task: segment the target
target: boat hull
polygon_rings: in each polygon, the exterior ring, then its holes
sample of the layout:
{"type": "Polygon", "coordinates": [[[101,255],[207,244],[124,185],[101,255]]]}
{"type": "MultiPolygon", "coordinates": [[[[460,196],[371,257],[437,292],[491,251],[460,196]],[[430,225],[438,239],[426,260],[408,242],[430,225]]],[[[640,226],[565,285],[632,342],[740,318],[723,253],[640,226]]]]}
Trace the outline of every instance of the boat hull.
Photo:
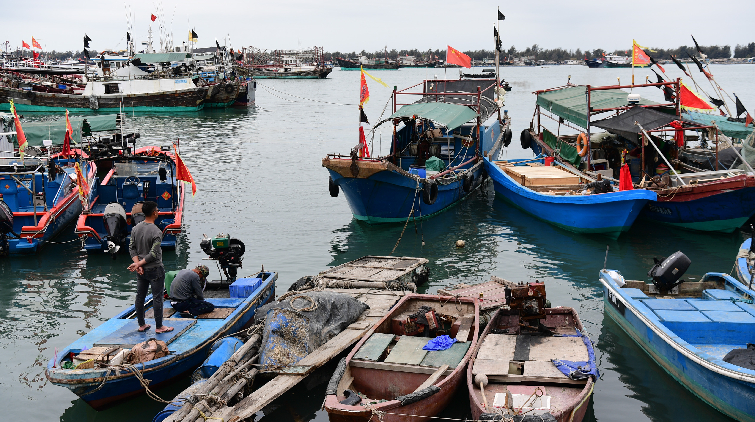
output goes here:
{"type": "Polygon", "coordinates": [[[480,163],[471,170],[474,182],[469,192],[464,191],[462,178],[444,185],[438,182],[438,193],[436,201],[431,205],[424,202],[422,192],[425,180],[414,177],[394,166],[388,166],[381,162],[358,162],[361,168],[360,173],[366,175],[354,177],[347,173],[352,160],[342,159],[325,159],[322,164],[327,168],[333,181],[343,193],[355,218],[372,224],[405,222],[409,218],[419,220],[429,218],[452,207],[477,188],[483,180],[483,167],[480,163]]]}
{"type": "Polygon", "coordinates": [[[661,193],[656,201],[651,201],[639,216],[643,219],[686,229],[701,231],[712,231],[730,233],[741,227],[745,222],[755,214],[755,178],[748,176],[738,176],[728,180],[707,183],[689,187],[684,187],[675,192],[670,192],[665,195],[661,193]]]}
{"type": "Polygon", "coordinates": [[[726,374],[735,372],[713,364],[703,365],[704,361],[689,351],[685,345],[674,342],[674,338],[679,339],[671,331],[654,324],[633,305],[634,301],[621,294],[613,281],[608,282],[605,278],[610,278],[601,270],[601,280],[603,287],[605,313],[620,326],[625,333],[633,340],[662,368],[674,379],[703,401],[723,413],[739,421],[755,422],[755,403],[752,399],[755,388],[755,383],[740,380],[726,374]]]}
{"type": "Polygon", "coordinates": [[[629,229],[647,202],[656,197],[655,193],[642,190],[625,191],[598,195],[580,195],[558,196],[540,194],[520,185],[487,158],[484,159],[488,173],[493,181],[496,193],[508,202],[528,213],[538,218],[563,229],[579,233],[597,233],[616,236],[629,229]]]}

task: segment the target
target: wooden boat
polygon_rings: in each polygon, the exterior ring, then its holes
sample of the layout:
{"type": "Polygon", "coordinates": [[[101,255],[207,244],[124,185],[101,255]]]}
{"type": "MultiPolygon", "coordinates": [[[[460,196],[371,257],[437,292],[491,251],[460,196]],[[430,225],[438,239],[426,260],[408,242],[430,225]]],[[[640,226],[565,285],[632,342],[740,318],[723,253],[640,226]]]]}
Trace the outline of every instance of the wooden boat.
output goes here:
{"type": "Polygon", "coordinates": [[[567,230],[580,233],[598,233],[616,236],[629,229],[647,202],[656,198],[656,193],[641,190],[619,191],[597,194],[582,194],[585,190],[586,177],[578,172],[566,170],[565,166],[554,160],[550,166],[543,165],[546,158],[541,156],[534,159],[527,159],[500,161],[485,158],[486,169],[494,184],[495,191],[513,205],[547,222],[567,230]]]}
{"type": "Polygon", "coordinates": [[[210,346],[220,337],[243,330],[252,320],[256,309],[275,297],[276,272],[261,272],[253,277],[239,280],[230,285],[219,285],[216,290],[205,290],[206,300],[214,304],[216,308],[213,312],[194,318],[172,318],[175,312],[168,302],[164,303],[164,324],[174,327],[174,331],[155,335],[151,295],[146,298],[147,322],[154,327],[143,333],[139,332],[133,305],[88,333],[56,354],[47,364],[46,376],[53,384],[68,388],[95,409],[100,410],[130,397],[143,393],[145,389],[135,374],[150,380],[149,388],[153,390],[191,372],[205,360],[210,346]],[[164,341],[168,346],[170,355],[130,366],[115,358],[123,351],[151,338],[164,341]],[[235,283],[243,283],[245,288],[233,289],[235,283]]]}
{"type": "Polygon", "coordinates": [[[384,59],[376,59],[352,60],[338,57],[340,58],[334,58],[341,70],[359,70],[362,68],[372,70],[396,70],[400,68],[400,64],[397,62],[384,59]]]}
{"type": "Polygon", "coordinates": [[[89,147],[89,151],[100,172],[91,188],[95,191],[95,197],[78,217],[75,232],[82,240],[84,249],[91,252],[102,251],[115,255],[119,250],[127,251],[131,229],[145,218],[137,206],[135,216],[134,207],[141,202],[149,200],[158,203],[159,216],[155,223],[163,231],[162,248],[175,249],[177,235],[181,233],[185,194],[185,185],[176,179],[176,158],[173,151],[153,146],[136,148],[135,144],[138,134],[129,134],[123,137],[118,133],[110,139],[101,139],[89,147]],[[134,147],[123,150],[121,138],[134,143],[134,147]]]}
{"type": "MultiPolygon", "coordinates": [[[[380,320],[408,293],[416,291],[416,286],[427,281],[427,260],[423,258],[384,256],[367,256],[332,268],[312,277],[305,277],[295,283],[289,291],[306,293],[310,288],[349,295],[370,307],[358,319],[320,347],[311,352],[294,366],[284,368],[268,373],[268,375],[277,375],[265,384],[236,403],[231,403],[227,406],[219,405],[217,401],[207,401],[200,395],[199,402],[193,405],[185,404],[178,410],[170,409],[174,412],[165,420],[169,422],[182,421],[200,417],[199,410],[207,418],[221,418],[225,420],[243,420],[251,418],[266,406],[306,378],[310,374],[340,354],[364,336],[375,323],[380,320]]],[[[228,373],[214,374],[207,382],[210,385],[218,385],[228,373]]],[[[228,370],[235,371],[243,369],[236,359],[234,364],[228,370]]],[[[208,393],[200,390],[197,394],[208,393]]]]}
{"type": "MultiPolygon", "coordinates": [[[[549,90],[537,91],[536,127],[522,132],[522,148],[532,148],[535,153],[556,156],[589,174],[601,173],[605,177],[617,179],[623,150],[631,151],[626,156],[636,187],[657,192],[657,197],[648,202],[638,218],[684,229],[703,231],[733,232],[755,214],[755,175],[743,170],[702,171],[679,161],[676,156],[659,155],[659,134],[666,132],[677,139],[676,143],[682,151],[687,148],[686,131],[719,132],[718,126],[687,120],[680,112],[680,102],[675,96],[672,102],[659,104],[637,96],[632,104],[627,104],[628,86],[596,87],[570,85],[549,90]],[[566,122],[573,128],[584,128],[590,141],[580,155],[575,145],[576,135],[557,136],[540,124],[542,116],[566,122]],[[604,113],[612,113],[606,118],[597,121],[592,117],[604,113]],[[655,175],[661,167],[660,163],[665,165],[665,175],[655,175]],[[595,128],[606,129],[605,133],[596,133],[595,128]],[[673,172],[669,171],[670,166],[677,169],[673,172]],[[673,125],[682,125],[680,130],[673,125]]],[[[634,85],[633,89],[652,87],[666,89],[668,94],[679,91],[679,81],[634,85]]]]}
{"type": "Polygon", "coordinates": [[[653,285],[643,281],[627,280],[616,270],[600,270],[600,278],[604,293],[604,310],[663,370],[699,398],[721,412],[738,421],[755,421],[755,402],[751,399],[755,393],[755,368],[732,359],[733,355],[750,356],[749,362],[755,361],[755,350],[748,350],[748,345],[755,342],[755,306],[751,303],[755,292],[730,276],[722,273],[707,273],[698,282],[688,281],[677,284],[691,262],[681,252],[677,252],[652,269],[653,285]]]}
{"type": "Polygon", "coordinates": [[[418,417],[433,417],[444,409],[464,378],[466,366],[477,343],[478,336],[479,306],[475,299],[413,294],[406,296],[370,330],[370,334],[366,336],[354,347],[345,360],[343,371],[337,370],[329,385],[333,386],[326,397],[324,407],[331,421],[408,421],[418,417]],[[440,351],[422,349],[436,336],[446,335],[457,340],[450,348],[440,351]]]}
{"type": "Polygon", "coordinates": [[[507,114],[500,116],[499,107],[494,98],[495,80],[424,80],[421,92],[411,92],[412,87],[394,93],[394,113],[380,124],[391,121],[395,126],[390,156],[373,158],[351,155],[329,154],[321,163],[330,173],[329,187],[331,196],[337,196],[342,189],[355,218],[370,223],[404,222],[408,219],[426,219],[446,210],[465,198],[486,180],[482,158],[483,152],[491,150],[494,144],[511,139],[510,120],[507,114]],[[418,101],[397,109],[396,103],[410,101],[411,95],[421,97],[418,101]]]}
{"type": "Polygon", "coordinates": [[[585,415],[598,373],[592,344],[587,336],[575,310],[571,308],[545,308],[545,285],[541,283],[517,284],[494,278],[489,284],[495,284],[506,289],[506,304],[499,308],[481,335],[468,367],[466,380],[473,420],[484,420],[483,414],[491,416],[496,414],[511,417],[522,414],[543,416],[546,412],[559,422],[581,421],[585,415]]]}

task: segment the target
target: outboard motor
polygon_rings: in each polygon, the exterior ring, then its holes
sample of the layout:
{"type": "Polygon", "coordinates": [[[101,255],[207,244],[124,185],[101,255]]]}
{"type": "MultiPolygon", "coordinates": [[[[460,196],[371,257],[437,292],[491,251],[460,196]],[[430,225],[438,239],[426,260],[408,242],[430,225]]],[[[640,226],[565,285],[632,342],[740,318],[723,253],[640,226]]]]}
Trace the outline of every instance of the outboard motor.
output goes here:
{"type": "Polygon", "coordinates": [[[238,268],[242,268],[243,255],[245,251],[245,247],[243,242],[237,239],[229,237],[230,235],[222,233],[211,239],[205,235],[200,243],[201,249],[212,259],[217,260],[220,266],[227,278],[228,283],[233,283],[236,279],[238,268]]]}
{"type": "Polygon", "coordinates": [[[131,224],[133,228],[138,224],[146,219],[146,217],[142,210],[143,202],[138,202],[132,207],[131,214],[131,224]]]}
{"type": "Polygon", "coordinates": [[[119,203],[110,203],[105,208],[103,218],[105,228],[107,232],[106,238],[107,242],[107,252],[111,254],[113,259],[115,259],[116,255],[127,236],[127,219],[125,210],[119,203]]]}
{"type": "Polygon", "coordinates": [[[691,264],[691,260],[684,254],[680,250],[671,255],[661,262],[654,257],[655,264],[647,274],[651,277],[653,283],[661,294],[665,294],[684,281],[680,279],[687,270],[691,264]]]}
{"type": "Polygon", "coordinates": [[[12,212],[10,208],[4,201],[0,200],[0,255],[5,255],[9,253],[8,234],[13,234],[13,223],[14,217],[12,212]]]}

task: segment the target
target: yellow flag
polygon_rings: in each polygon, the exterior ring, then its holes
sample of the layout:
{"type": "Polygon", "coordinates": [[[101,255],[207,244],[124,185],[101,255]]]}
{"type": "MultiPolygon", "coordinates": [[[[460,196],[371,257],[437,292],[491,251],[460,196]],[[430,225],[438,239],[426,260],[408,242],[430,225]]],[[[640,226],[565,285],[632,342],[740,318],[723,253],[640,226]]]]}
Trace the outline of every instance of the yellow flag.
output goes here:
{"type": "Polygon", "coordinates": [[[383,82],[380,78],[377,78],[371,75],[362,68],[361,71],[366,75],[378,83],[382,85],[387,88],[388,86],[387,84],[383,82]]]}

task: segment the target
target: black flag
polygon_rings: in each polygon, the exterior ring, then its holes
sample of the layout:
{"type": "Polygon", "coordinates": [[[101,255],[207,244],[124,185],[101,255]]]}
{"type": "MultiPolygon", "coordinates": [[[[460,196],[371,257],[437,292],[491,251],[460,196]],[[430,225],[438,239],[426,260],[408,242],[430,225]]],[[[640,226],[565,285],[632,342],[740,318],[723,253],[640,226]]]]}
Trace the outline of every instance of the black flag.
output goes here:
{"type": "Polygon", "coordinates": [[[91,40],[92,39],[85,34],[84,41],[84,48],[90,48],[89,43],[91,40]]]}
{"type": "Polygon", "coordinates": [[[697,50],[700,54],[701,56],[706,57],[702,50],[696,41],[693,35],[692,38],[697,50]]]}
{"type": "Polygon", "coordinates": [[[359,108],[360,112],[360,123],[365,123],[369,124],[368,118],[364,112],[362,107],[359,108]]]}
{"type": "Polygon", "coordinates": [[[701,62],[695,57],[687,53],[687,54],[696,64],[699,69],[702,73],[705,73],[705,71],[701,62]]]}
{"type": "Polygon", "coordinates": [[[505,20],[505,16],[499,11],[501,10],[498,10],[498,19],[499,21],[504,20],[505,20]]]}
{"type": "Polygon", "coordinates": [[[90,57],[89,53],[85,48],[83,51],[84,56],[88,59],[90,59],[90,57]]]}
{"type": "Polygon", "coordinates": [[[127,36],[126,39],[127,37],[127,42],[130,42],[131,40],[130,34],[131,33],[127,32],[127,36]]]}
{"type": "Polygon", "coordinates": [[[221,48],[221,46],[219,44],[218,40],[216,40],[216,45],[218,50],[222,49],[221,48]]]}
{"type": "Polygon", "coordinates": [[[499,52],[501,52],[502,42],[501,42],[499,34],[496,27],[494,25],[494,37],[496,46],[496,50],[499,52]]]}
{"type": "Polygon", "coordinates": [[[670,55],[670,56],[672,60],[684,73],[686,75],[689,77],[689,75],[686,70],[682,63],[676,58],[672,55],[670,55]]]}
{"type": "MultiPolygon", "coordinates": [[[[673,102],[674,100],[674,91],[668,86],[666,85],[658,87],[662,89],[664,93],[664,97],[665,101],[669,102],[673,102]]],[[[651,69],[656,76],[657,78],[657,83],[662,83],[666,81],[658,74],[658,73],[651,69]]]]}
{"type": "Polygon", "coordinates": [[[191,31],[192,39],[198,39],[198,36],[194,30],[191,31]]]}
{"type": "Polygon", "coordinates": [[[735,93],[736,113],[736,117],[738,117],[742,114],[747,112],[746,108],[744,106],[736,95],[735,93]]]}
{"type": "Polygon", "coordinates": [[[724,101],[708,96],[711,103],[718,107],[724,106],[724,101]]]}

